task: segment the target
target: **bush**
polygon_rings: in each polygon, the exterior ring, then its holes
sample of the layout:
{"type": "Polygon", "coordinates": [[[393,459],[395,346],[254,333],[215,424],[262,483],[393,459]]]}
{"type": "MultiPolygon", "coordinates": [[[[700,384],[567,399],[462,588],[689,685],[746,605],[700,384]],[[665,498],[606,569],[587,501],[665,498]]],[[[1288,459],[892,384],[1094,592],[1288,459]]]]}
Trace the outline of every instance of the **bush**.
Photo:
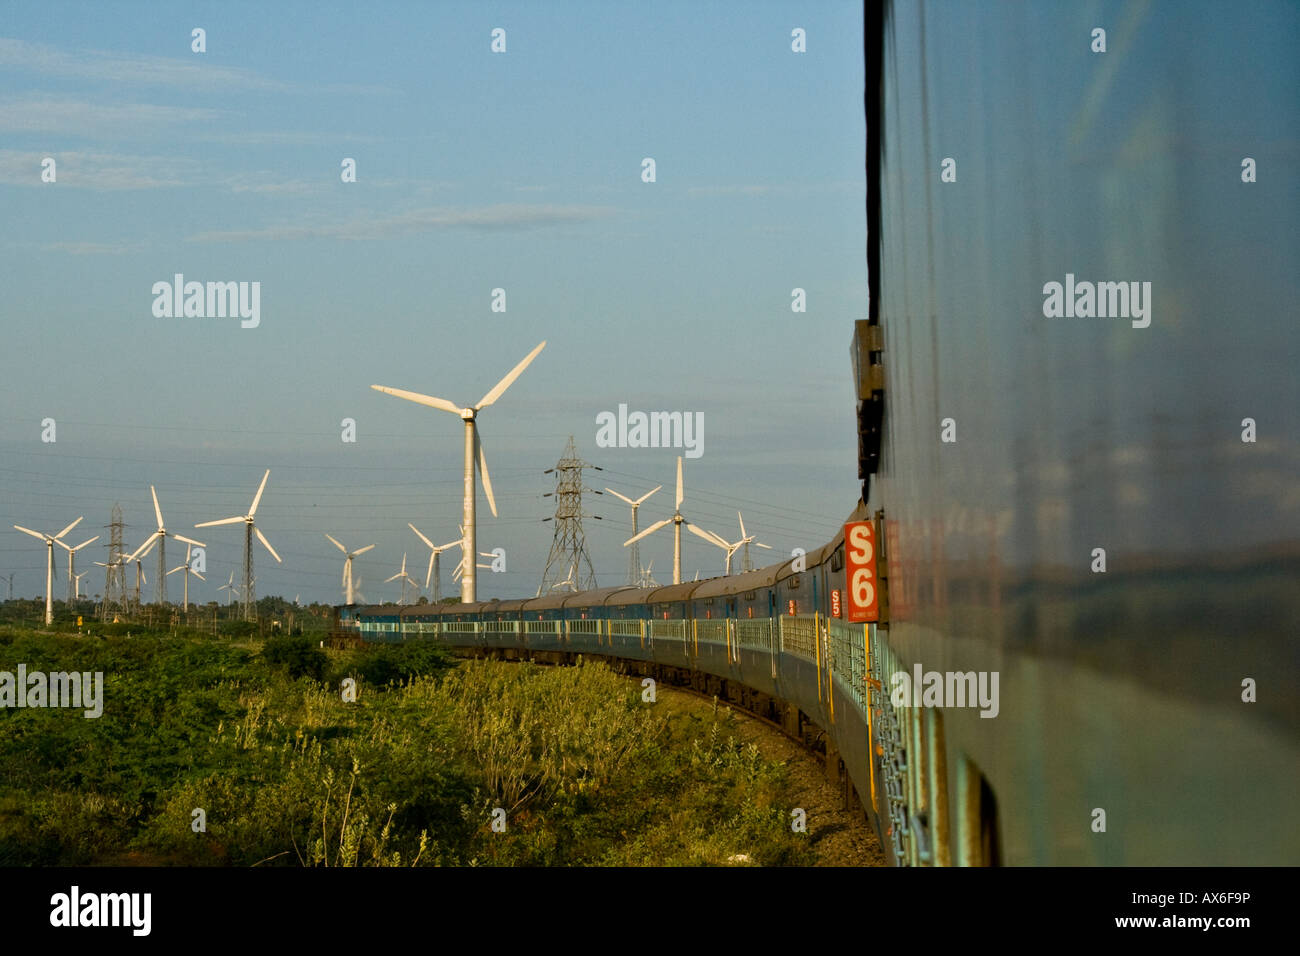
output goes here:
{"type": "Polygon", "coordinates": [[[416,677],[434,677],[439,676],[454,665],[454,661],[443,647],[429,642],[413,642],[400,644],[382,644],[372,645],[359,652],[352,671],[372,687],[382,687],[397,681],[407,681],[416,677]]]}
{"type": "Polygon", "coordinates": [[[262,657],[272,667],[285,669],[290,678],[308,677],[317,681],[323,680],[328,662],[327,655],[308,639],[287,636],[270,638],[263,644],[262,657]]]}

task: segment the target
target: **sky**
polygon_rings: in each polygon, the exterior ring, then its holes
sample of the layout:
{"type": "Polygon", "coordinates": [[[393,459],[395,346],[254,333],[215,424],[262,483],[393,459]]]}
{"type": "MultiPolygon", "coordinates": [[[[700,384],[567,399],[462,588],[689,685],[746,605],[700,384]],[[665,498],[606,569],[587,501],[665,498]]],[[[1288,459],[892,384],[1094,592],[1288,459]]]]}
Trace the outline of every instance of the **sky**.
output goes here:
{"type": "MultiPolygon", "coordinates": [[[[191,601],[210,601],[243,559],[241,529],[193,525],[245,512],[266,468],[272,472],[256,521],[284,561],[256,552],[257,594],[338,603],[342,559],[325,532],[354,548],[377,544],[354,568],[369,601],[396,600],[403,553],[422,583],[428,554],[407,521],[441,543],[457,538],[462,499],[463,425],[448,414],[371,391],[375,382],[472,405],[543,339],[548,346],[479,422],[500,517],[479,496],[479,550],[505,549],[507,571],[480,575],[480,598],[534,595],[552,540],[552,468],[571,434],[588,462],[587,485],[636,497],[664,485],[641,509],[641,527],[670,514],[677,448],[597,448],[597,415],[608,410],[681,411],[704,417],[702,455],[685,459],[685,517],[733,541],[740,537],[737,510],[773,559],[826,543],[858,499],[849,340],[866,307],[862,6],[852,3],[383,3],[353,4],[9,4],[0,31],[0,320],[6,360],[0,382],[0,578],[13,573],[16,597],[44,593],[44,548],[11,525],[53,532],[84,514],[70,541],[105,535],[84,553],[103,561],[111,505],[121,503],[132,549],[154,529],[149,485],[156,485],[168,529],[206,542],[207,582],[192,582],[191,601]],[[246,329],[236,317],[156,317],[152,287],[181,273],[187,282],[260,282],[260,324],[246,329]],[[342,182],[343,160],[355,160],[356,182],[342,182]],[[796,27],[806,33],[806,53],[791,50],[796,27]],[[356,442],[344,442],[342,421],[356,420],[356,442]],[[792,311],[794,289],[805,290],[806,312],[792,311]],[[643,182],[643,159],[655,160],[655,182],[643,182]],[[45,158],[54,159],[55,182],[41,181],[45,158]],[[194,28],[204,29],[205,53],[192,50],[194,28]],[[505,31],[505,53],[491,50],[496,28],[505,31]],[[505,311],[493,311],[493,289],[504,289],[505,311]]],[[[599,585],[621,584],[627,572],[628,508],[610,496],[588,496],[584,526],[599,585]]],[[[721,574],[724,553],[686,535],[683,576],[721,574]]],[[[642,545],[659,581],[671,580],[672,533],[667,527],[642,545]]],[[[452,594],[453,551],[444,556],[442,594],[452,594]]],[[[84,582],[92,595],[104,587],[99,568],[84,582]]]]}

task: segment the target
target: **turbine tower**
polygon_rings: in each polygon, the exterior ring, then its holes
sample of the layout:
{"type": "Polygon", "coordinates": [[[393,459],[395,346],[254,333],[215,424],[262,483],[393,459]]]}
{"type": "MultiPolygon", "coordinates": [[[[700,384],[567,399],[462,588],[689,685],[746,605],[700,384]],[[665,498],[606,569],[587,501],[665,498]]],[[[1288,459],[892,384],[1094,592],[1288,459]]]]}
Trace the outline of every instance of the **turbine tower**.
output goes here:
{"type": "Polygon", "coordinates": [[[234,574],[232,570],[227,585],[219,586],[218,591],[225,590],[229,591],[230,595],[228,597],[228,606],[233,603],[233,599],[234,595],[238,594],[238,587],[233,584],[234,574]]]}
{"type": "MultiPolygon", "coordinates": [[[[188,597],[188,581],[191,574],[201,580],[205,580],[203,576],[191,567],[191,560],[192,544],[187,543],[187,552],[184,564],[167,572],[169,574],[185,571],[184,590],[184,608],[187,616],[189,604],[188,597]]],[[[174,535],[179,540],[188,540],[179,537],[174,535]]]]}
{"type": "MultiPolygon", "coordinates": [[[[632,534],[634,539],[638,533],[638,522],[637,518],[639,506],[651,496],[662,488],[661,484],[635,501],[607,487],[604,490],[631,505],[632,534]]],[[[630,549],[629,566],[627,585],[635,587],[645,574],[640,564],[639,542],[633,544],[630,549]]]]}
{"type": "Polygon", "coordinates": [[[47,548],[47,583],[45,591],[46,603],[45,623],[47,627],[52,624],[52,591],[54,572],[54,566],[53,547],[55,542],[59,540],[84,519],[80,517],[56,535],[48,535],[15,525],[15,529],[37,538],[43,540],[47,548]]]}
{"type": "Polygon", "coordinates": [[[497,513],[485,458],[476,424],[477,413],[498,400],[507,389],[547,344],[543,341],[519,363],[473,407],[460,408],[450,401],[418,393],[376,385],[370,386],[375,390],[457,415],[465,422],[465,429],[463,525],[461,599],[463,603],[476,602],[476,587],[475,560],[472,556],[477,553],[475,468],[476,464],[482,475],[485,494],[494,518],[497,513]]]}
{"type": "MultiPolygon", "coordinates": [[[[167,604],[166,585],[166,576],[170,573],[165,566],[165,542],[169,536],[190,546],[207,547],[202,543],[166,530],[155,488],[150,485],[158,525],[157,529],[128,560],[134,560],[146,556],[153,547],[155,542],[158,544],[158,574],[156,582],[156,601],[160,606],[167,604]]],[[[189,559],[189,551],[187,546],[187,564],[189,559]]]]}
{"type": "Polygon", "coordinates": [[[673,584],[681,584],[681,528],[684,524],[688,529],[710,543],[718,546],[727,547],[717,536],[690,523],[681,513],[681,505],[684,498],[682,474],[682,458],[677,456],[676,506],[673,516],[658,522],[624,542],[624,547],[644,538],[670,523],[674,524],[674,561],[673,584]]]}
{"type": "Polygon", "coordinates": [[[346,598],[346,604],[350,606],[355,603],[353,595],[354,591],[352,570],[354,558],[374,548],[374,544],[365,547],[354,552],[350,552],[336,539],[327,533],[325,536],[345,554],[345,564],[343,572],[342,583],[346,598]]]}
{"type": "Polygon", "coordinates": [[[585,546],[585,538],[582,526],[582,491],[602,492],[583,487],[582,469],[587,468],[602,469],[578,458],[574,438],[570,436],[563,455],[554,468],[545,470],[544,474],[556,473],[556,492],[545,494],[556,498],[555,526],[552,546],[548,556],[538,594],[563,589],[571,582],[576,582],[572,590],[594,589],[596,585],[595,571],[585,546]],[[586,565],[586,574],[580,572],[583,561],[586,565]]]}
{"type": "Polygon", "coordinates": [[[56,542],[68,552],[68,592],[67,603],[71,604],[75,599],[76,592],[75,588],[78,577],[75,573],[75,553],[98,539],[98,534],[94,537],[89,539],[74,547],[69,547],[64,541],[56,539],[56,542]]]}
{"type": "Polygon", "coordinates": [[[432,603],[437,604],[441,602],[440,575],[440,554],[444,551],[462,544],[461,538],[442,546],[435,546],[430,539],[421,532],[412,524],[408,522],[409,526],[431,550],[431,555],[426,578],[426,589],[430,588],[430,583],[432,579],[432,588],[431,597],[432,603]]]}
{"type": "Polygon", "coordinates": [[[268,468],[258,489],[247,514],[198,524],[196,528],[245,522],[244,571],[244,585],[241,595],[241,599],[244,609],[243,614],[244,620],[252,620],[254,607],[253,596],[253,560],[252,541],[254,534],[277,562],[282,563],[280,558],[261,531],[255,525],[254,516],[269,477],[268,468]]]}

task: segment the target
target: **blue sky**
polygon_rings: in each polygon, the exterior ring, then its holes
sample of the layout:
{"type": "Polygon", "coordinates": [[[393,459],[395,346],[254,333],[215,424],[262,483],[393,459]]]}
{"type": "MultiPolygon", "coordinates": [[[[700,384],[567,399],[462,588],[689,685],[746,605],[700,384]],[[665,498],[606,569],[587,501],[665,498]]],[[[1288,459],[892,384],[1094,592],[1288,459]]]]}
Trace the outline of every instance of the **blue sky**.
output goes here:
{"type": "MultiPolygon", "coordinates": [[[[266,467],[273,471],[258,522],[286,561],[257,556],[258,593],[337,601],[341,560],[322,533],[378,548],[356,562],[368,599],[395,598],[397,585],[380,585],[407,552],[423,568],[422,548],[407,520],[443,542],[455,537],[460,511],[461,427],[451,416],[371,392],[372,381],[473,403],[541,339],[548,348],[480,422],[501,518],[480,499],[479,545],[506,548],[508,573],[482,577],[479,593],[511,598],[535,593],[551,538],[547,476],[571,433],[585,458],[608,469],[588,481],[635,496],[660,483],[668,487],[642,508],[644,522],[669,513],[675,450],[595,448],[596,414],[619,407],[704,413],[704,456],[686,462],[687,517],[734,540],[738,507],[752,532],[782,553],[824,544],[858,497],[848,351],[853,319],[866,316],[861,10],[855,3],[635,4],[206,4],[157,8],[125,4],[12,4],[0,29],[0,301],[7,361],[0,385],[0,522],[57,531],[80,513],[95,534],[120,500],[135,543],[152,523],[148,484],[156,484],[171,529],[244,511],[266,467]],[[190,280],[261,282],[261,326],[243,330],[236,319],[154,318],[151,286],[178,273],[190,280]],[[356,445],[339,440],[344,416],[358,421],[356,445]],[[357,183],[339,182],[343,157],[357,160],[357,183]],[[57,183],[40,182],[43,157],[57,160],[57,183]],[[190,52],[192,28],[206,29],[207,53],[190,52]],[[41,443],[41,419],[58,422],[57,443],[41,443]],[[807,290],[808,312],[791,312],[792,288],[807,290]],[[657,183],[640,181],[642,158],[656,159],[657,183]],[[489,51],[494,27],[506,29],[507,53],[489,51]],[[806,29],[808,53],[791,52],[793,28],[806,29]],[[492,289],[506,289],[507,312],[490,311],[492,289]]],[[[588,534],[600,584],[620,583],[625,572],[626,507],[607,498],[591,500],[588,534]]],[[[44,591],[42,548],[13,530],[0,532],[0,570],[28,597],[44,591]]],[[[209,577],[196,596],[207,601],[241,560],[238,528],[207,529],[209,577]]],[[[686,545],[686,575],[721,573],[721,552],[695,539],[686,545]]],[[[661,581],[671,574],[671,534],[664,530],[644,549],[661,581]]]]}

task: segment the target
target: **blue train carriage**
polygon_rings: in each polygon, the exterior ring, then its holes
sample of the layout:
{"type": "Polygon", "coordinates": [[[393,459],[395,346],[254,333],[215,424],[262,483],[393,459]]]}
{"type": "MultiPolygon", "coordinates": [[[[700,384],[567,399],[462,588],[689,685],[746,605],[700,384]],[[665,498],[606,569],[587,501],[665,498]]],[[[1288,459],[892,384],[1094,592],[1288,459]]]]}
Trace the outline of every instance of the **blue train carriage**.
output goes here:
{"type": "Polygon", "coordinates": [[[587,652],[613,654],[606,601],[615,594],[635,589],[625,585],[620,585],[570,594],[564,604],[567,635],[571,649],[587,652]]]}
{"type": "Polygon", "coordinates": [[[353,605],[350,610],[359,623],[358,629],[363,640],[374,642],[395,642],[401,640],[400,634],[401,628],[400,607],[396,605],[371,605],[363,606],[353,605]]]}
{"type": "Polygon", "coordinates": [[[775,695],[778,663],[774,624],[771,613],[775,598],[776,576],[780,565],[771,565],[756,570],[726,577],[713,578],[700,583],[693,595],[695,647],[698,666],[717,674],[729,676],[767,694],[775,695]]]}
{"type": "Polygon", "coordinates": [[[522,599],[488,601],[480,613],[480,635],[483,646],[506,649],[523,649],[524,645],[522,622],[522,613],[526,600],[522,599]]]}
{"type": "Polygon", "coordinates": [[[521,610],[525,643],[531,651],[564,651],[568,649],[564,629],[564,601],[574,593],[566,591],[548,594],[524,601],[521,610]]]}
{"type": "Polygon", "coordinates": [[[609,595],[604,602],[604,613],[607,625],[606,636],[611,652],[623,657],[640,660],[651,660],[647,623],[651,613],[650,597],[659,587],[645,588],[626,588],[609,595]]]}
{"type": "Polygon", "coordinates": [[[662,586],[652,591],[648,599],[650,613],[646,623],[646,642],[651,651],[652,659],[661,663],[690,668],[694,666],[693,637],[691,599],[693,593],[703,582],[692,581],[679,584],[662,586]]]}

